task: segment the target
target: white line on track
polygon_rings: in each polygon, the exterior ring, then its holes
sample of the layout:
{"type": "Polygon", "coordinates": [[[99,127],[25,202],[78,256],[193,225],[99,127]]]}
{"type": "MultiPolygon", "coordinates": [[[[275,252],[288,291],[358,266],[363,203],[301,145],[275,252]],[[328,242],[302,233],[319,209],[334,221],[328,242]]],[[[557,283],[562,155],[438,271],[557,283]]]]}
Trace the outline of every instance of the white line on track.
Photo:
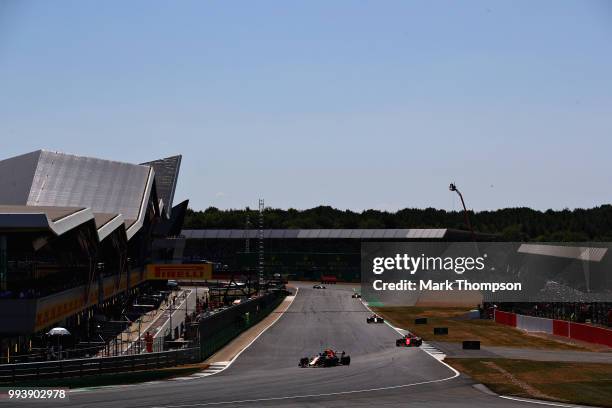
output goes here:
{"type": "Polygon", "coordinates": [[[299,291],[299,287],[296,287],[296,291],[286,309],[281,313],[267,326],[253,339],[229,361],[219,362],[210,364],[209,368],[197,373],[184,377],[177,377],[169,379],[169,381],[193,380],[198,378],[209,377],[221,373],[231,366],[242,353],[246,350],[262,335],[280,319],[291,306],[299,291]]]}
{"type": "MultiPolygon", "coordinates": [[[[440,352],[440,354],[431,352],[427,350],[423,349],[424,352],[446,367],[454,373],[454,375],[450,377],[444,379],[439,381],[445,381],[453,379],[459,376],[461,374],[457,370],[448,364],[442,361],[446,356],[445,354],[440,352]]],[[[392,325],[385,318],[384,323],[395,331],[403,337],[408,331],[403,329],[397,328],[392,325]]],[[[362,299],[361,303],[370,312],[374,313],[362,299]]]]}
{"type": "MultiPolygon", "coordinates": [[[[528,403],[542,405],[570,408],[581,408],[585,406],[566,404],[561,403],[546,401],[514,397],[495,394],[499,397],[506,399],[524,403],[528,403]]],[[[458,371],[443,361],[442,360],[447,356],[443,353],[438,351],[438,353],[430,352],[427,348],[422,350],[424,351],[435,359],[439,362],[447,367],[457,374],[441,381],[449,380],[455,378],[461,374],[458,371]]],[[[403,329],[397,328],[388,323],[385,318],[385,323],[394,330],[398,333],[403,336],[407,331],[403,329]]],[[[371,313],[372,311],[364,301],[361,302],[371,313]]],[[[426,344],[425,342],[422,344],[426,344]]],[[[427,346],[432,347],[428,345],[428,343],[427,346]]]]}
{"type": "MultiPolygon", "coordinates": [[[[228,401],[174,405],[155,406],[151,408],[181,408],[211,406],[250,403],[259,403],[264,402],[297,399],[314,398],[371,392],[391,390],[436,383],[447,381],[458,377],[460,374],[457,370],[441,360],[435,353],[423,350],[427,354],[448,368],[453,372],[452,376],[445,378],[401,385],[382,387],[368,389],[315,394],[298,395],[279,397],[274,397],[228,401]]],[[[226,369],[267,330],[274,325],[291,306],[300,289],[296,287],[296,292],[286,310],[282,313],[237,354],[228,363],[220,372],[226,369]]],[[[583,406],[520,398],[498,395],[502,398],[519,402],[567,408],[582,408],[583,406]]],[[[403,336],[406,330],[394,327],[385,320],[386,324],[399,334],[403,336]]],[[[361,300],[362,305],[368,310],[372,312],[370,308],[361,300]]],[[[161,381],[154,381],[149,384],[161,383],[161,381]]],[[[441,356],[446,356],[442,352],[441,356]]],[[[71,390],[72,393],[77,390],[71,390]]],[[[214,372],[209,375],[214,375],[214,372]]],[[[112,386],[107,388],[114,388],[112,386]]],[[[80,389],[84,391],[87,389],[80,389]]]]}
{"type": "MultiPolygon", "coordinates": [[[[440,379],[400,385],[358,390],[333,392],[329,393],[311,394],[264,398],[214,402],[187,404],[155,406],[151,408],[182,408],[212,406],[236,404],[255,403],[296,399],[316,398],[370,392],[391,390],[411,387],[421,385],[437,383],[451,380],[458,377],[461,373],[441,360],[445,357],[444,353],[439,354],[422,349],[424,352],[430,356],[453,372],[452,376],[440,379]]],[[[525,399],[498,395],[502,398],[524,403],[529,403],[567,408],[578,408],[581,406],[542,401],[525,399]]],[[[268,326],[231,360],[226,368],[234,362],[242,352],[243,352],[252,344],[270,327],[283,315],[281,314],[268,326]]],[[[400,335],[404,335],[405,330],[394,327],[385,320],[386,324],[400,335]]],[[[288,310],[297,295],[299,288],[296,288],[296,293],[290,304],[286,310],[288,310]]],[[[361,300],[362,305],[368,310],[372,312],[370,308],[361,300]]]]}
{"type": "MultiPolygon", "coordinates": [[[[367,389],[315,394],[298,395],[279,397],[274,397],[255,399],[227,401],[189,404],[156,406],[151,408],[183,408],[222,405],[249,403],[257,403],[273,401],[296,399],[313,398],[353,394],[369,392],[382,391],[405,388],[421,385],[437,383],[447,381],[457,377],[461,374],[457,370],[437,358],[428,352],[425,353],[431,355],[434,359],[447,367],[453,372],[452,376],[440,379],[426,381],[392,386],[382,387],[367,389]]],[[[391,325],[385,320],[386,324],[402,336],[402,333],[396,328],[391,325]]],[[[361,303],[370,311],[369,307],[362,301],[361,303]]],[[[258,338],[256,338],[246,347],[241,352],[247,349],[246,348],[258,338]]],[[[240,352],[232,361],[232,362],[239,356],[240,352]]]]}
{"type": "Polygon", "coordinates": [[[560,407],[569,408],[591,408],[586,406],[580,405],[567,404],[555,402],[538,400],[530,399],[515,397],[499,395],[500,398],[521,402],[535,404],[543,405],[560,407]]]}
{"type": "Polygon", "coordinates": [[[211,363],[212,370],[208,371],[209,369],[202,370],[201,372],[193,374],[190,376],[169,378],[168,380],[147,382],[134,384],[116,385],[93,387],[87,387],[71,389],[69,393],[75,393],[91,391],[95,391],[109,389],[114,389],[158,384],[163,382],[189,380],[211,376],[220,373],[229,367],[240,355],[243,352],[248,348],[266,331],[276,323],[291,306],[300,289],[296,287],[296,291],[290,303],[287,307],[284,312],[279,314],[271,323],[237,354],[228,362],[221,362],[226,365],[223,367],[219,367],[220,363],[211,363]]]}
{"type": "Polygon", "coordinates": [[[207,406],[232,404],[251,403],[274,401],[282,400],[297,399],[312,398],[343,395],[370,392],[381,391],[404,388],[421,385],[435,383],[444,381],[457,377],[453,376],[447,378],[414,383],[392,386],[358,390],[334,392],[330,393],[312,394],[277,397],[254,399],[227,401],[189,404],[157,406],[151,408],[181,408],[207,406]]]}
{"type": "Polygon", "coordinates": [[[284,315],[286,311],[288,311],[297,296],[299,291],[299,287],[296,287],[296,291],[294,295],[286,309],[281,313],[267,326],[250,342],[232,358],[224,368],[210,375],[217,374],[225,370],[230,367],[245,350],[246,350],[262,335],[280,319],[284,315]]]}

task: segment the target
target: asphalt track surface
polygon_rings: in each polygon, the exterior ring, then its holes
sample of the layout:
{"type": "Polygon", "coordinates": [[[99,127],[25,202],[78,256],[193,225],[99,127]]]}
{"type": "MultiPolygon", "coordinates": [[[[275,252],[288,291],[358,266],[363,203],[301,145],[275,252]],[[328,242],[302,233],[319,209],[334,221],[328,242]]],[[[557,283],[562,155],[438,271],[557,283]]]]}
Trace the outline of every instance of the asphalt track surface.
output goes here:
{"type": "MultiPolygon", "coordinates": [[[[358,299],[351,299],[351,288],[343,285],[329,286],[324,290],[315,290],[310,286],[302,285],[291,307],[223,372],[207,377],[178,381],[169,381],[125,387],[112,387],[70,394],[69,402],[63,402],[61,406],[78,407],[158,407],[175,408],[229,406],[248,407],[292,407],[297,406],[320,407],[396,407],[400,406],[421,407],[511,407],[542,406],[505,399],[478,391],[472,387],[473,381],[463,376],[459,376],[452,370],[419,348],[397,348],[394,340],[400,336],[386,324],[366,324],[365,319],[369,313],[358,299]],[[351,357],[351,365],[328,368],[298,368],[299,357],[316,354],[327,347],[346,351],[351,357]]],[[[18,406],[30,406],[20,402],[18,406]]],[[[40,403],[30,404],[40,407],[40,403]]]]}
{"type": "Polygon", "coordinates": [[[480,350],[462,350],[462,343],[440,342],[430,342],[428,343],[446,354],[450,358],[496,358],[523,359],[535,361],[553,361],[564,362],[597,363],[612,364],[612,352],[590,352],[586,351],[554,350],[547,350],[524,348],[503,347],[491,346],[482,346],[480,350]]]}

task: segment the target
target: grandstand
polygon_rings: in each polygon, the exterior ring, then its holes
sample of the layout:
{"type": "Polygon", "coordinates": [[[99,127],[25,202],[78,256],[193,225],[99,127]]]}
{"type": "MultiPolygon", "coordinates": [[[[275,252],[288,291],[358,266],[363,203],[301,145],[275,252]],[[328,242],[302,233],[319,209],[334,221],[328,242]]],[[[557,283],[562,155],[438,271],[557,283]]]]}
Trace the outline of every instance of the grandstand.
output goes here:
{"type": "Polygon", "coordinates": [[[124,305],[127,299],[141,290],[152,277],[148,275],[146,266],[153,262],[173,262],[175,249],[182,247],[170,234],[180,231],[187,202],[177,205],[173,212],[172,204],[182,156],[176,156],[141,164],[133,164],[42,150],[0,160],[0,358],[27,352],[51,326],[60,325],[86,339],[94,325],[94,315],[113,315],[113,310],[124,305]]]}

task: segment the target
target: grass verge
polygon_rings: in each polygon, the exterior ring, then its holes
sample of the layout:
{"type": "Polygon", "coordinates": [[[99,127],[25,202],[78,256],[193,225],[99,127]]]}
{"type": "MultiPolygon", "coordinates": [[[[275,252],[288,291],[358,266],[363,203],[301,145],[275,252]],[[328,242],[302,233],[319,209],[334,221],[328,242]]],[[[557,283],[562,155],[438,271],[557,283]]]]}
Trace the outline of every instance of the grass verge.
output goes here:
{"type": "Polygon", "coordinates": [[[372,309],[398,327],[405,328],[427,340],[447,342],[461,342],[465,340],[480,340],[482,346],[501,346],[558,350],[567,350],[584,351],[590,349],[583,346],[559,341],[543,337],[528,334],[515,328],[498,324],[491,320],[468,320],[460,318],[469,310],[464,308],[402,307],[380,307],[372,309]],[[448,327],[448,335],[433,335],[433,327],[448,327]],[[414,320],[418,317],[425,317],[429,320],[427,325],[415,325],[414,320]]]}
{"type": "Polygon", "coordinates": [[[555,362],[545,362],[509,359],[455,359],[447,358],[445,361],[458,370],[469,375],[476,381],[484,384],[498,394],[528,398],[545,399],[568,403],[612,407],[612,364],[555,362]]]}

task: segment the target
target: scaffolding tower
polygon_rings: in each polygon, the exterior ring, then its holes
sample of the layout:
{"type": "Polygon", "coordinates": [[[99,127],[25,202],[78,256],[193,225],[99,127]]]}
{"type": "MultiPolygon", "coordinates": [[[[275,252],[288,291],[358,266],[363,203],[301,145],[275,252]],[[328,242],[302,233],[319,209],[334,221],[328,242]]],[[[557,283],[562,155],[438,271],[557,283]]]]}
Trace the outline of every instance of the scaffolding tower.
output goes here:
{"type": "Polygon", "coordinates": [[[259,199],[259,230],[258,239],[259,243],[258,254],[259,255],[258,262],[259,284],[261,288],[264,284],[265,279],[264,260],[264,207],[264,199],[259,199]]]}

